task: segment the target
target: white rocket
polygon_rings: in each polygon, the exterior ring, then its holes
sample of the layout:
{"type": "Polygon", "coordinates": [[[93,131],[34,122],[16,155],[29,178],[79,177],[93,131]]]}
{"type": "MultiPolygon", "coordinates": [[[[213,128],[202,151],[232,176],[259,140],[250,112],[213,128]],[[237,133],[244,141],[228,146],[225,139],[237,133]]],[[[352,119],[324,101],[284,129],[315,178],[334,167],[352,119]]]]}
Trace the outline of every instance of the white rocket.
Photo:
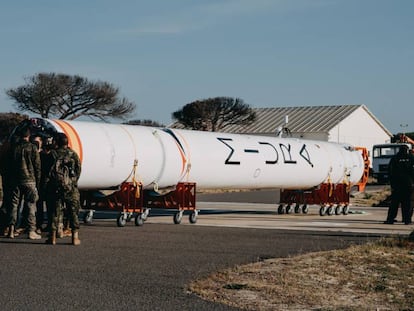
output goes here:
{"type": "Polygon", "coordinates": [[[319,141],[277,137],[183,130],[130,125],[61,120],[35,119],[36,126],[46,134],[57,132],[63,132],[67,134],[71,148],[78,153],[82,163],[82,171],[79,183],[79,189],[108,189],[118,186],[125,181],[134,180],[141,182],[144,189],[163,190],[176,185],[180,182],[195,182],[198,188],[265,188],[308,189],[323,183],[347,183],[351,185],[358,183],[364,172],[364,160],[360,152],[349,145],[319,141]]]}

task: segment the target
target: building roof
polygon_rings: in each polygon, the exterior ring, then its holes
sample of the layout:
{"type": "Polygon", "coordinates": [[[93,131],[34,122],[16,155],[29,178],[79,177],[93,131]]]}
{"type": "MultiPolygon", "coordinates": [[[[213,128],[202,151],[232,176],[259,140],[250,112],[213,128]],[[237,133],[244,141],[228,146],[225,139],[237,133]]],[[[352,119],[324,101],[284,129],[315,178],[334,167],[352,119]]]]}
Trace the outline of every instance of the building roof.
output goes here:
{"type": "MultiPolygon", "coordinates": [[[[364,109],[369,116],[391,137],[394,136],[385,127],[368,109],[365,105],[336,105],[334,106],[314,106],[292,107],[253,108],[256,113],[257,119],[251,125],[229,125],[220,130],[220,132],[251,134],[261,133],[264,134],[276,134],[278,128],[285,126],[293,133],[327,133],[338,124],[360,108],[364,109]],[[285,117],[288,116],[288,124],[285,125],[285,117]]],[[[169,127],[176,128],[184,128],[180,123],[175,122],[169,127]]]]}
{"type": "Polygon", "coordinates": [[[288,122],[287,126],[291,132],[301,133],[308,132],[328,132],[339,123],[350,115],[359,108],[363,108],[387,134],[392,135],[364,105],[338,105],[336,106],[315,106],[293,107],[256,108],[253,108],[257,117],[256,121],[249,125],[233,125],[227,126],[220,131],[224,132],[241,133],[275,133],[278,127],[285,125],[285,117],[288,116],[288,122]]]}

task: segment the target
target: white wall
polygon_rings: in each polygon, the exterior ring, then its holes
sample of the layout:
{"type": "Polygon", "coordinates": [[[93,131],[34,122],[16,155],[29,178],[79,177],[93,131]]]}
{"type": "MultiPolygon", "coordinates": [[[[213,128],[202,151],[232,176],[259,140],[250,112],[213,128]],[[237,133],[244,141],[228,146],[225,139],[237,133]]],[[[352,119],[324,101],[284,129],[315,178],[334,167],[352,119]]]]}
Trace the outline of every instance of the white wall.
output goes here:
{"type": "Polygon", "coordinates": [[[390,137],[387,133],[371,116],[363,107],[360,107],[349,116],[332,129],[329,133],[329,141],[336,142],[348,143],[354,146],[366,147],[369,152],[371,164],[372,162],[371,154],[372,152],[372,148],[374,144],[389,143],[390,141],[390,137]]]}
{"type": "Polygon", "coordinates": [[[305,132],[303,133],[297,132],[293,133],[292,132],[292,137],[313,140],[328,141],[329,137],[328,133],[322,132],[305,132]]]}

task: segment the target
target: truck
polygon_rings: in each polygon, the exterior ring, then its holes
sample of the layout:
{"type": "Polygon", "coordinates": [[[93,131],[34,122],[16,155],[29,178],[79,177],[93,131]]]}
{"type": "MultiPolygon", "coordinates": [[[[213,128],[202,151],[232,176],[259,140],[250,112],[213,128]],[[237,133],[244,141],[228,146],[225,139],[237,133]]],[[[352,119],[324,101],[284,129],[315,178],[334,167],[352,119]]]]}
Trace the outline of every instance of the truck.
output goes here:
{"type": "MultiPolygon", "coordinates": [[[[376,179],[378,184],[384,184],[388,183],[389,176],[388,175],[388,168],[390,160],[394,155],[398,153],[399,150],[402,145],[409,145],[402,143],[387,143],[385,144],[377,144],[373,146],[372,157],[372,176],[376,179]]],[[[410,150],[411,148],[410,144],[409,146],[410,150]]]]}
{"type": "Polygon", "coordinates": [[[373,146],[372,155],[372,177],[376,178],[378,184],[384,184],[388,183],[389,178],[388,173],[388,166],[391,158],[396,154],[397,154],[401,146],[404,145],[408,146],[410,152],[414,152],[414,140],[403,134],[402,133],[396,143],[391,143],[377,144],[373,146]]]}

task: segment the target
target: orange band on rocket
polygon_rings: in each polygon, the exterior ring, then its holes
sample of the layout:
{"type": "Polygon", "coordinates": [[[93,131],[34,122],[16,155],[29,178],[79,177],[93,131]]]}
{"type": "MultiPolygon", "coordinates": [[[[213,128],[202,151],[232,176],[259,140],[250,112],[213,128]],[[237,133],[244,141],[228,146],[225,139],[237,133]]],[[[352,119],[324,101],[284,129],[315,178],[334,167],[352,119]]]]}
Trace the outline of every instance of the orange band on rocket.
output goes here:
{"type": "Polygon", "coordinates": [[[68,123],[66,121],[60,120],[54,120],[60,127],[66,135],[68,138],[68,143],[70,148],[77,153],[79,157],[81,162],[82,162],[83,157],[83,153],[81,141],[79,136],[75,129],[68,123]]]}

